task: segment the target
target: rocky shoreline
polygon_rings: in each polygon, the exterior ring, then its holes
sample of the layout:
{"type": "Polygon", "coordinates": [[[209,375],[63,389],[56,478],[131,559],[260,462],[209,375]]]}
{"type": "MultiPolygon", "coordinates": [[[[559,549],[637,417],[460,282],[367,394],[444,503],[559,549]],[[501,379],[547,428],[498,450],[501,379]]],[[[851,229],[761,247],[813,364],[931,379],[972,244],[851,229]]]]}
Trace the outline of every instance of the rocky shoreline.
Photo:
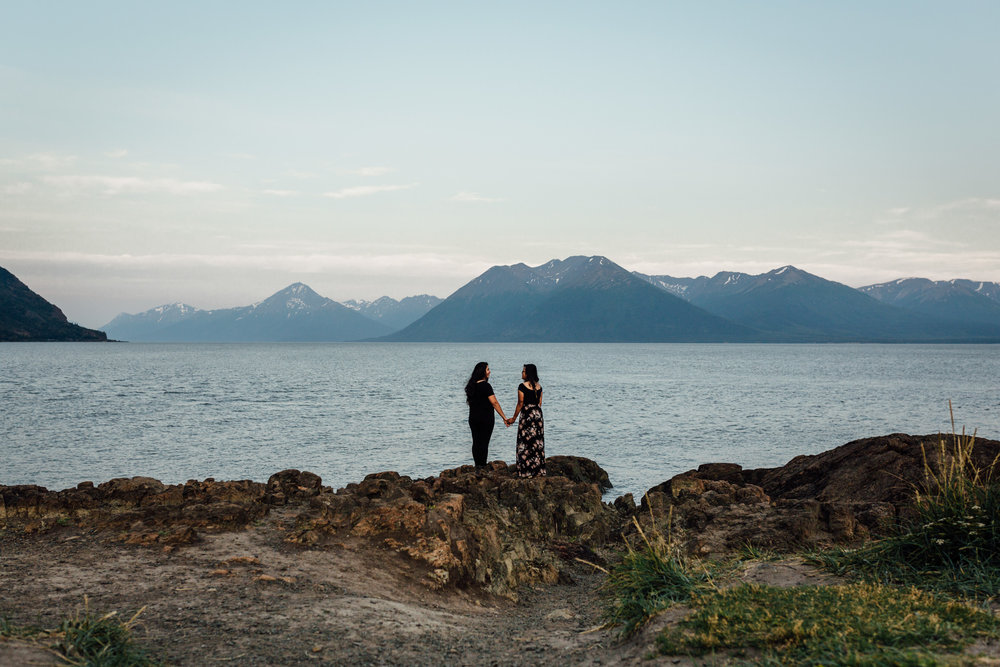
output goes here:
{"type": "MultiPolygon", "coordinates": [[[[669,532],[693,555],[720,559],[748,546],[789,553],[836,544],[856,544],[877,535],[910,510],[914,491],[925,481],[925,462],[932,466],[955,445],[953,436],[895,434],[855,441],[821,454],[797,457],[779,468],[746,470],[735,464],[709,463],[652,487],[637,504],[630,494],[606,501],[610,480],[596,462],[576,457],[550,457],[547,478],[517,479],[511,466],[496,460],[484,472],[465,465],[422,480],[382,471],[338,490],[324,486],[318,475],[291,469],[274,474],[267,482],[203,480],[169,486],[151,478],[135,477],[55,491],[32,485],[0,486],[0,575],[5,596],[0,614],[46,616],[45,605],[82,591],[65,586],[65,595],[39,594],[65,578],[66,563],[35,564],[49,578],[34,586],[12,579],[29,573],[32,558],[85,546],[111,562],[139,559],[149,568],[165,568],[208,553],[221,555],[220,545],[256,544],[256,553],[235,552],[214,562],[209,581],[226,581],[238,600],[240,586],[300,586],[304,578],[351,589],[352,576],[383,592],[375,598],[417,604],[427,600],[499,610],[536,598],[545,587],[570,591],[584,581],[590,610],[583,614],[589,624],[600,616],[593,569],[580,563],[606,564],[637,528],[669,532]],[[272,570],[259,554],[267,552],[286,566],[272,570]],[[318,569],[310,575],[288,574],[307,563],[318,569]]],[[[122,580],[97,586],[109,599],[166,604],[154,596],[130,596],[120,584],[150,572],[125,571],[122,580]]],[[[1000,441],[976,439],[976,464],[987,471],[1000,454],[1000,441]]],[[[365,663],[366,650],[324,654],[331,664],[365,663]]],[[[296,664],[264,649],[265,664],[296,664]]],[[[170,654],[173,662],[194,662],[194,655],[170,654]]],[[[210,605],[215,590],[195,603],[210,605]]],[[[195,589],[219,588],[201,579],[195,589]]]]}

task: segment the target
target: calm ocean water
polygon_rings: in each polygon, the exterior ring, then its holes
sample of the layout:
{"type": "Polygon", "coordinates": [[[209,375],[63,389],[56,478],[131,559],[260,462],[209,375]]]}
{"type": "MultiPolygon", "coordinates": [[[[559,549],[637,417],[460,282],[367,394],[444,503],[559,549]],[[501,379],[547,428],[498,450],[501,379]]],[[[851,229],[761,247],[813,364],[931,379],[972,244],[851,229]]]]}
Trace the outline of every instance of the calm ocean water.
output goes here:
{"type": "MultiPolygon", "coordinates": [[[[0,484],[38,484],[54,489],[140,474],[171,483],[203,478],[264,480],[285,467],[314,471],[335,488],[363,478],[367,473],[389,470],[420,478],[471,461],[471,444],[462,387],[477,360],[491,362],[492,383],[507,414],[513,411],[522,363],[537,363],[545,392],[546,454],[593,458],[608,471],[615,488],[610,497],[628,492],[638,494],[675,474],[712,461],[736,462],[746,467],[779,466],[798,454],[818,453],[854,439],[897,432],[923,434],[950,430],[947,400],[952,399],[957,425],[992,439],[1000,439],[1000,346],[834,345],[519,344],[0,344],[0,484]]],[[[498,424],[490,446],[490,459],[514,460],[515,429],[498,424]]]]}

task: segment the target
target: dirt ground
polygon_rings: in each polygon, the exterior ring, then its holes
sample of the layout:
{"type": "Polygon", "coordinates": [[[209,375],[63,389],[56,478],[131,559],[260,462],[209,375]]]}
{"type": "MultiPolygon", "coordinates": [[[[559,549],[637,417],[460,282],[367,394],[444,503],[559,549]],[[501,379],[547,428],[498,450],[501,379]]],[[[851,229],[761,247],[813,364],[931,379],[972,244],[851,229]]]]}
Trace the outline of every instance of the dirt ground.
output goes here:
{"type": "MultiPolygon", "coordinates": [[[[39,537],[0,535],[0,611],[13,625],[52,628],[87,605],[95,613],[117,612],[126,619],[143,607],[135,637],[155,656],[172,665],[688,665],[709,663],[668,657],[648,659],[657,632],[686,613],[680,606],[658,616],[633,639],[622,643],[614,630],[601,629],[601,572],[579,562],[568,562],[568,576],[558,584],[528,588],[517,602],[461,590],[432,591],[422,581],[422,575],[394,553],[352,543],[312,551],[285,543],[283,529],[291,519],[276,512],[246,531],[205,536],[201,542],[167,551],[157,547],[126,546],[108,541],[108,535],[90,535],[65,527],[39,537]]],[[[795,558],[775,563],[752,563],[738,576],[741,580],[785,586],[835,582],[795,558]]],[[[0,641],[0,665],[63,664],[45,648],[18,641],[0,641]]]]}
{"type": "MultiPolygon", "coordinates": [[[[571,563],[566,582],[524,591],[518,602],[452,589],[433,592],[398,554],[350,543],[313,551],[284,543],[282,524],[291,520],[275,511],[267,520],[245,531],[205,536],[201,542],[165,552],[162,548],[125,546],[108,541],[108,535],[90,535],[65,527],[40,537],[5,535],[0,540],[0,612],[14,625],[53,628],[87,604],[93,612],[117,611],[125,619],[144,607],[136,633],[141,644],[172,665],[238,664],[243,665],[414,665],[621,664],[621,650],[612,631],[595,630],[600,624],[600,572],[579,563],[571,563]]],[[[0,665],[53,664],[53,654],[9,641],[0,643],[0,665]]]]}

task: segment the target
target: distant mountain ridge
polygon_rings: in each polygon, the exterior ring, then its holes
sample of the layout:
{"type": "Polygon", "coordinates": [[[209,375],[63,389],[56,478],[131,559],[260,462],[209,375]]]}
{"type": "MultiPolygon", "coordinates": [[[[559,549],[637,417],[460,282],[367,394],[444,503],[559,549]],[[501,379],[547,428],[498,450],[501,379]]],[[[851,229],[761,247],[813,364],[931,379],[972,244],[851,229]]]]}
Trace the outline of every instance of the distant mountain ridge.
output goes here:
{"type": "Polygon", "coordinates": [[[423,315],[442,301],[440,297],[424,294],[404,298],[398,301],[387,296],[382,297],[374,301],[358,300],[349,300],[341,303],[345,306],[362,314],[369,318],[382,323],[394,330],[402,329],[423,315]]]}
{"type": "Polygon", "coordinates": [[[392,341],[601,342],[733,341],[759,339],[755,331],[712,315],[643,281],[607,258],[575,256],[533,267],[521,263],[508,266],[494,266],[458,290],[413,324],[383,339],[392,341]]]}
{"type": "Polygon", "coordinates": [[[1000,326],[1000,284],[993,282],[978,282],[962,279],[943,281],[933,281],[922,278],[907,278],[890,282],[860,287],[860,291],[884,303],[902,307],[934,317],[951,320],[960,319],[1000,326]]]}
{"type": "Polygon", "coordinates": [[[121,314],[105,326],[121,339],[139,342],[314,342],[355,340],[380,336],[390,332],[390,328],[317,293],[303,283],[295,283],[264,300],[249,306],[215,310],[201,310],[182,304],[158,307],[137,315],[121,314]]]}
{"type": "Polygon", "coordinates": [[[791,266],[785,266],[763,274],[755,275],[733,272],[721,272],[712,277],[682,278],[636,274],[656,286],[714,314],[790,342],[897,342],[1000,341],[1000,319],[993,321],[958,315],[947,317],[936,311],[914,309],[854,288],[824,279],[791,266]]]}
{"type": "Polygon", "coordinates": [[[0,341],[6,342],[19,341],[107,341],[106,332],[85,328],[69,322],[61,310],[34,292],[9,271],[0,266],[0,341]]]}
{"type": "Polygon", "coordinates": [[[298,282],[252,306],[205,311],[182,303],[160,306],[135,315],[121,314],[104,327],[115,339],[173,342],[325,341],[372,340],[391,341],[500,342],[1000,342],[1000,283],[959,279],[944,281],[910,278],[855,289],[787,265],[760,275],[723,271],[711,277],[683,278],[630,272],[603,256],[575,256],[531,267],[523,263],[491,267],[443,300],[425,294],[402,299],[352,300],[342,304],[322,296],[298,282]]]}
{"type": "Polygon", "coordinates": [[[295,283],[264,300],[250,306],[212,310],[202,310],[182,303],[160,306],[138,314],[120,314],[104,327],[118,339],[141,342],[311,342],[360,340],[383,336],[418,318],[433,306],[437,297],[422,295],[397,301],[387,297],[371,302],[351,302],[351,307],[321,296],[303,283],[295,283]]]}

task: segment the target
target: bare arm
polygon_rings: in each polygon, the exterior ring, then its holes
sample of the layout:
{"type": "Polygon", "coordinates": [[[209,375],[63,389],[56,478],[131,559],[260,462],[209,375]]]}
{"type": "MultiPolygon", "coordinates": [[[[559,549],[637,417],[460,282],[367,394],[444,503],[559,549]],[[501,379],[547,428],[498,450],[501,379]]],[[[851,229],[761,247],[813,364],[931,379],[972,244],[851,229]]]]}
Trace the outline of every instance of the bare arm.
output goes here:
{"type": "Polygon", "coordinates": [[[519,388],[518,392],[518,399],[511,421],[512,422],[516,420],[522,408],[524,398],[523,393],[519,388]]]}
{"type": "Polygon", "coordinates": [[[490,395],[489,399],[495,410],[501,417],[505,423],[505,424],[509,425],[502,409],[498,401],[494,395],[490,395]]]}

